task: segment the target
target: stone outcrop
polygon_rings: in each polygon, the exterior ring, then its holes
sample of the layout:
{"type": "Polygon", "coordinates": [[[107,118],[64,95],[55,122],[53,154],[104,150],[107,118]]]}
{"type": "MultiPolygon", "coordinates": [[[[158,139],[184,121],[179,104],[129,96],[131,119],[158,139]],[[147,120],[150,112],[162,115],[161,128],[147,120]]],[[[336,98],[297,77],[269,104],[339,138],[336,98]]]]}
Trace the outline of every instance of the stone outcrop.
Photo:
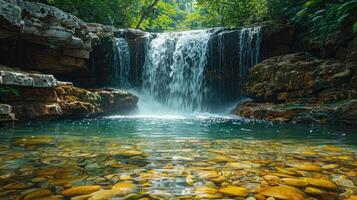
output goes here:
{"type": "Polygon", "coordinates": [[[113,89],[98,89],[91,91],[75,87],[70,83],[59,82],[51,75],[46,75],[38,73],[33,73],[23,72],[18,70],[6,71],[3,69],[12,69],[3,67],[0,71],[0,122],[7,122],[17,120],[22,121],[41,120],[65,118],[80,117],[92,117],[101,115],[118,113],[123,114],[134,110],[138,101],[137,97],[127,92],[113,89]]]}
{"type": "Polygon", "coordinates": [[[107,89],[93,90],[96,94],[100,96],[101,100],[100,103],[100,107],[103,111],[104,113],[113,114],[120,112],[121,113],[126,113],[131,112],[136,109],[136,106],[139,99],[134,95],[125,91],[116,89],[108,88],[107,89]]]}
{"type": "Polygon", "coordinates": [[[86,23],[74,16],[64,12],[54,7],[39,3],[31,2],[20,0],[0,0],[0,64],[12,67],[19,67],[23,70],[34,70],[53,75],[60,80],[65,81],[70,81],[87,87],[104,86],[112,82],[113,69],[112,65],[114,54],[113,48],[115,42],[114,37],[119,36],[126,37],[129,41],[132,50],[133,82],[140,84],[141,80],[136,79],[141,76],[140,66],[141,69],[145,60],[144,47],[144,32],[130,29],[120,30],[111,26],[93,23],[86,23]]]}
{"type": "MultiPolygon", "coordinates": [[[[98,28],[91,28],[91,32],[92,31],[99,35],[101,39],[101,43],[93,48],[93,50],[90,55],[90,67],[92,70],[93,77],[91,78],[92,82],[97,86],[106,86],[112,84],[114,79],[113,75],[116,70],[114,69],[115,61],[115,57],[117,52],[115,44],[115,37],[121,37],[126,38],[130,49],[130,63],[131,67],[130,82],[133,86],[140,87],[142,82],[141,77],[146,55],[146,44],[148,41],[148,35],[150,34],[139,30],[131,29],[118,29],[114,30],[110,27],[96,24],[92,24],[90,26],[94,26],[98,28]],[[97,32],[93,30],[98,29],[97,32]]],[[[83,81],[78,81],[82,84],[83,84],[83,81]]]]}
{"type": "Polygon", "coordinates": [[[15,115],[12,111],[12,106],[5,104],[0,104],[0,123],[12,121],[15,121],[16,120],[15,115]]]}
{"type": "MultiPolygon", "coordinates": [[[[30,73],[23,72],[9,71],[0,71],[0,85],[9,85],[16,86],[31,87],[42,88],[51,87],[55,87],[58,85],[58,81],[55,79],[53,75],[34,74],[30,73]]],[[[1,70],[2,66],[0,66],[1,70]]]]}
{"type": "MultiPolygon", "coordinates": [[[[250,74],[245,86],[246,94],[252,101],[245,102],[238,106],[234,111],[235,114],[243,116],[274,121],[295,123],[344,124],[356,126],[357,118],[357,101],[356,82],[357,78],[354,64],[350,64],[334,60],[321,60],[307,53],[297,53],[268,59],[255,66],[251,69],[250,74]]],[[[351,54],[354,54],[355,49],[351,49],[351,54]]]]}
{"type": "Polygon", "coordinates": [[[63,83],[63,84],[55,88],[57,94],[59,98],[58,102],[64,112],[64,115],[71,116],[95,116],[103,114],[111,114],[124,113],[131,112],[136,109],[138,98],[134,95],[125,91],[120,90],[116,89],[95,89],[91,91],[75,87],[69,83],[63,83]]]}
{"type": "Polygon", "coordinates": [[[113,36],[116,29],[111,27],[86,23],[74,16],[64,12],[54,7],[39,3],[23,1],[24,0],[0,0],[0,64],[19,67],[24,70],[34,70],[54,75],[58,78],[72,80],[91,77],[92,73],[88,63],[90,54],[95,46],[101,44],[101,37],[113,36]]]}

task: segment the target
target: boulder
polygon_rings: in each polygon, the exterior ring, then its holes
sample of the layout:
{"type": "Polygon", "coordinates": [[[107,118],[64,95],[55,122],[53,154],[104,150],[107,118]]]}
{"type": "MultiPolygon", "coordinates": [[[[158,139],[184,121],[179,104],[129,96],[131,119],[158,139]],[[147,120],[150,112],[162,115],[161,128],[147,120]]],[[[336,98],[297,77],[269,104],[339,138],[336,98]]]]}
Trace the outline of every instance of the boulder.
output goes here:
{"type": "Polygon", "coordinates": [[[87,77],[91,76],[91,70],[88,66],[88,62],[90,54],[95,46],[99,45],[102,37],[114,37],[115,28],[110,26],[88,24],[70,14],[51,6],[39,3],[20,0],[0,0],[0,64],[19,67],[25,70],[34,70],[49,74],[53,74],[59,77],[67,77],[67,80],[81,77],[87,77]]]}
{"type": "Polygon", "coordinates": [[[85,89],[74,87],[72,83],[58,81],[53,76],[30,72],[26,72],[16,69],[5,67],[0,67],[0,122],[13,121],[17,119],[22,121],[40,120],[79,117],[91,117],[105,114],[120,113],[125,113],[134,110],[138,101],[137,97],[128,92],[112,89],[98,89],[90,91],[85,89]]]}
{"type": "Polygon", "coordinates": [[[112,114],[118,113],[121,112],[129,112],[136,108],[137,106],[138,101],[138,97],[128,92],[122,90],[112,89],[102,89],[98,91],[95,92],[101,97],[101,107],[105,113],[112,114]]]}
{"type": "Polygon", "coordinates": [[[72,85],[65,84],[55,88],[59,98],[59,103],[63,110],[65,115],[82,117],[85,116],[94,116],[106,114],[114,114],[131,112],[137,107],[138,97],[128,92],[120,90],[108,88],[103,89],[99,89],[87,90],[75,87],[72,85]]]}
{"type": "Polygon", "coordinates": [[[351,71],[344,64],[334,60],[321,60],[306,53],[297,53],[271,58],[264,61],[255,66],[250,70],[250,74],[245,87],[247,96],[257,101],[277,103],[297,101],[302,98],[312,97],[320,97],[324,96],[327,98],[329,91],[331,96],[333,91],[348,92],[352,93],[350,81],[353,75],[351,71]]]}
{"type": "Polygon", "coordinates": [[[30,87],[43,88],[54,87],[58,85],[58,83],[56,79],[55,79],[53,75],[34,74],[30,73],[21,73],[9,71],[0,71],[0,85],[10,85],[15,86],[30,87]]]}
{"type": "Polygon", "coordinates": [[[252,68],[245,86],[246,95],[253,100],[240,104],[233,112],[234,114],[250,118],[255,118],[277,122],[302,123],[335,124],[356,125],[357,113],[356,99],[357,95],[355,83],[356,75],[345,63],[334,59],[325,60],[319,59],[307,53],[296,53],[270,58],[258,64],[252,68]]]}
{"type": "Polygon", "coordinates": [[[0,123],[5,122],[17,120],[15,119],[15,115],[12,111],[12,106],[5,104],[0,104],[0,123]]]}
{"type": "Polygon", "coordinates": [[[74,16],[64,12],[54,7],[39,3],[23,1],[21,0],[0,0],[0,37],[12,37],[27,38],[33,42],[36,43],[47,45],[49,40],[52,39],[58,42],[61,47],[67,47],[90,50],[91,48],[91,42],[88,29],[86,23],[74,16]]]}

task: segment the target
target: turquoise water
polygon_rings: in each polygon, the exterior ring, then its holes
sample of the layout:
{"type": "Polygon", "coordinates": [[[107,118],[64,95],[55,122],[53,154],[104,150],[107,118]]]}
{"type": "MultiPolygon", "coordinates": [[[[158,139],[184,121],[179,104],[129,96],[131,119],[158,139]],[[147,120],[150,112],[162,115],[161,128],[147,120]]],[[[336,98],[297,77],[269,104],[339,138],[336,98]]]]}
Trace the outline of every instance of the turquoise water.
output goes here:
{"type": "Polygon", "coordinates": [[[115,116],[93,119],[23,123],[0,129],[0,199],[39,199],[43,197],[55,199],[69,199],[75,196],[87,195],[83,199],[216,199],[223,199],[255,197],[259,198],[282,197],[286,199],[325,198],[333,199],[346,198],[357,193],[357,135],[355,130],[342,127],[328,127],[274,124],[260,121],[243,119],[235,116],[199,114],[195,115],[159,115],[115,116]],[[94,185],[95,190],[69,194],[74,187],[94,185]],[[286,180],[287,177],[294,180],[304,180],[304,184],[297,185],[286,180]]]}
{"type": "Polygon", "coordinates": [[[333,143],[343,145],[357,145],[357,137],[356,130],[343,127],[328,127],[314,126],[275,124],[262,121],[246,119],[234,116],[222,115],[199,114],[197,115],[146,115],[124,116],[112,116],[94,119],[41,122],[36,122],[17,125],[15,128],[10,127],[0,129],[2,138],[13,137],[24,135],[60,135],[83,136],[96,136],[112,138],[149,139],[182,139],[186,138],[209,139],[221,139],[272,140],[279,140],[283,142],[284,139],[292,139],[312,142],[313,141],[324,143],[333,143]]]}

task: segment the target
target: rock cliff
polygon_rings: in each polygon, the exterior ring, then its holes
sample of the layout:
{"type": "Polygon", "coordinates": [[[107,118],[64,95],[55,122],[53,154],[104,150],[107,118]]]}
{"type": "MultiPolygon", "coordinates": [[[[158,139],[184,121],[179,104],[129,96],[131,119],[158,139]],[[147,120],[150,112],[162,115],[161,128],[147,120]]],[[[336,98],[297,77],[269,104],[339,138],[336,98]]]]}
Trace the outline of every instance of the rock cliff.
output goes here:
{"type": "MultiPolygon", "coordinates": [[[[357,81],[356,70],[357,66],[355,61],[356,57],[352,57],[346,62],[339,61],[334,59],[325,60],[319,59],[307,53],[297,53],[271,58],[264,61],[252,68],[245,87],[247,96],[252,99],[238,106],[234,111],[235,114],[251,118],[263,119],[278,122],[330,124],[343,124],[356,126],[357,118],[357,81]]],[[[356,49],[356,40],[354,40],[352,49],[350,54],[354,54],[356,49]]]]}
{"type": "Polygon", "coordinates": [[[17,120],[24,121],[78,117],[90,117],[108,114],[120,113],[121,114],[135,110],[138,99],[137,97],[127,92],[113,89],[97,89],[91,91],[75,87],[70,83],[59,82],[51,75],[46,75],[38,73],[33,73],[23,72],[19,70],[14,70],[11,68],[1,67],[0,74],[0,122],[5,122],[17,120]]]}

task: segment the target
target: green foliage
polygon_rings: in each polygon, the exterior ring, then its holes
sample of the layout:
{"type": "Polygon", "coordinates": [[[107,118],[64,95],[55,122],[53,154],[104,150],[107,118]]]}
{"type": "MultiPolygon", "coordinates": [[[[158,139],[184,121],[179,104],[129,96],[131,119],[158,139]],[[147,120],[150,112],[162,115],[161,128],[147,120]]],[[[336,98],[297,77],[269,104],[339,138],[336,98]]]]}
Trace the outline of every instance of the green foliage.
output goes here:
{"type": "Polygon", "coordinates": [[[353,33],[356,34],[357,32],[357,22],[355,22],[353,26],[353,33]]]}
{"type": "MultiPolygon", "coordinates": [[[[177,30],[203,28],[221,26],[238,26],[247,25],[263,20],[267,13],[266,0],[175,0],[161,0],[143,22],[141,28],[148,31],[154,31],[158,32],[168,30],[177,30]]],[[[31,0],[55,6],[65,11],[73,14],[86,22],[95,22],[109,25],[113,25],[119,28],[134,28],[139,21],[142,14],[154,0],[31,0]]]]}
{"type": "Polygon", "coordinates": [[[250,25],[257,22],[262,21],[266,18],[267,12],[267,7],[266,0],[202,0],[198,0],[195,8],[194,12],[188,14],[188,15],[183,24],[189,28],[215,27],[220,26],[231,27],[235,27],[247,25],[250,25]]]}
{"type": "Polygon", "coordinates": [[[0,86],[0,100],[5,100],[3,99],[10,95],[20,96],[20,92],[19,89],[15,88],[17,87],[6,86],[2,86],[1,88],[0,86]]]}
{"type": "MultiPolygon", "coordinates": [[[[269,13],[273,18],[273,19],[292,23],[298,26],[304,33],[307,38],[318,43],[322,43],[341,28],[348,19],[356,20],[357,0],[329,0],[331,1],[323,0],[268,0],[268,7],[269,13]],[[274,8],[275,5],[279,5],[280,10],[274,8]]],[[[353,25],[353,29],[356,30],[355,25],[353,25]]]]}
{"type": "Polygon", "coordinates": [[[48,4],[57,7],[62,10],[73,14],[74,15],[87,22],[93,22],[100,23],[108,25],[114,25],[118,27],[129,27],[133,18],[139,14],[142,3],[146,2],[143,0],[137,1],[139,0],[31,0],[38,2],[48,4]]]}
{"type": "Polygon", "coordinates": [[[100,103],[102,100],[101,96],[97,93],[93,92],[86,93],[88,94],[89,101],[92,102],[96,103],[100,103]]]}
{"type": "MultiPolygon", "coordinates": [[[[222,26],[227,27],[237,27],[251,25],[255,23],[268,20],[272,20],[297,25],[310,39],[318,41],[323,41],[329,36],[334,33],[349,19],[356,21],[357,0],[160,0],[152,10],[145,17],[140,26],[142,30],[158,32],[170,30],[180,30],[206,28],[222,26]]],[[[73,14],[87,22],[95,22],[109,25],[113,25],[119,28],[135,28],[144,12],[148,12],[149,7],[155,0],[32,0],[55,6],[65,11],[73,14]]],[[[352,28],[356,34],[357,27],[356,22],[352,28]]]]}

